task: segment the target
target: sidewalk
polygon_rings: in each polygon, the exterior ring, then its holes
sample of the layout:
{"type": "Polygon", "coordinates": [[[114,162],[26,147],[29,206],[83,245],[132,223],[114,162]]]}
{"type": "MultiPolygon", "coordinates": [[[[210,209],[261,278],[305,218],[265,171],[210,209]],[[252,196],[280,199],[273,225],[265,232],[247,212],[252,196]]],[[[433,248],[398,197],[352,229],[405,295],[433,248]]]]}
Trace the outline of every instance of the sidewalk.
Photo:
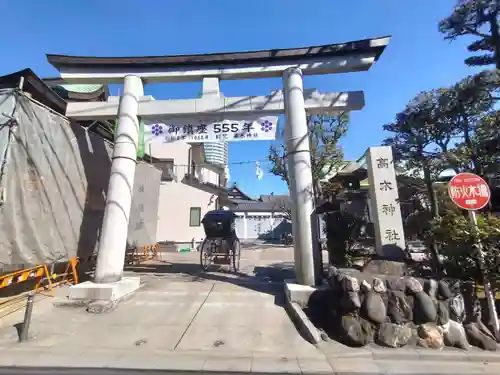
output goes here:
{"type": "MultiPolygon", "coordinates": [[[[140,276],[144,286],[129,299],[120,303],[116,310],[105,314],[89,314],[80,307],[54,307],[53,299],[36,296],[30,332],[30,340],[22,344],[17,344],[17,332],[13,325],[23,320],[24,309],[2,320],[0,328],[0,351],[12,350],[56,351],[71,348],[73,352],[84,352],[89,353],[107,351],[125,353],[159,353],[173,351],[219,352],[224,351],[250,357],[255,352],[274,357],[303,355],[317,357],[317,349],[302,338],[298,333],[283,307],[284,299],[282,279],[290,276],[286,258],[294,257],[290,249],[271,250],[243,250],[241,273],[237,275],[219,272],[201,273],[198,253],[181,253],[169,254],[167,259],[134,267],[134,274],[140,276]]],[[[66,296],[67,288],[56,289],[58,296],[66,296]]]]}
{"type": "MultiPolygon", "coordinates": [[[[352,349],[333,343],[318,349],[300,336],[283,308],[284,296],[281,280],[290,277],[290,259],[294,255],[286,249],[243,251],[241,274],[235,275],[217,272],[201,273],[196,253],[168,255],[169,261],[156,262],[135,267],[145,285],[130,299],[121,303],[115,311],[105,314],[89,314],[79,307],[53,307],[53,299],[38,297],[34,307],[29,340],[18,344],[17,332],[12,325],[22,321],[24,310],[3,319],[0,328],[0,366],[4,367],[0,374],[9,366],[43,367],[48,371],[53,367],[155,369],[182,371],[277,373],[345,374],[350,373],[379,374],[445,374],[500,374],[500,356],[496,353],[449,351],[444,352],[409,349],[352,349]]],[[[56,294],[65,295],[68,289],[58,288],[56,294]]]]}
{"type": "Polygon", "coordinates": [[[445,356],[442,360],[406,360],[404,354],[401,358],[392,350],[388,349],[384,360],[365,355],[364,349],[354,350],[339,356],[306,357],[302,356],[277,357],[260,353],[246,354],[238,353],[206,351],[164,351],[160,352],[140,351],[133,353],[128,350],[87,350],[83,351],[46,349],[40,350],[15,347],[5,350],[0,358],[0,369],[15,367],[37,368],[104,369],[102,368],[154,370],[193,372],[246,373],[281,373],[304,374],[400,374],[414,375],[419,374],[492,374],[500,375],[500,362],[479,361],[457,361],[445,356]]]}

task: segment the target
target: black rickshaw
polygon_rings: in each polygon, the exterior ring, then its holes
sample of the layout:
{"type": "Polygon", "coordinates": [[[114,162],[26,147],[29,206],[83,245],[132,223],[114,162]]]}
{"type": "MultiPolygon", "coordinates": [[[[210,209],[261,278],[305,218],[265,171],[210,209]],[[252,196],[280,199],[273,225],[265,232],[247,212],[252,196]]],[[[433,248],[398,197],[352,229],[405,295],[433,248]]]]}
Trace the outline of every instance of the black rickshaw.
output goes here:
{"type": "Polygon", "coordinates": [[[203,227],[205,232],[205,238],[202,243],[200,249],[200,263],[203,269],[207,270],[212,264],[229,265],[233,272],[237,272],[240,266],[241,250],[240,242],[236,234],[235,225],[235,220],[236,216],[232,211],[226,210],[214,210],[206,213],[202,220],[203,227]]]}

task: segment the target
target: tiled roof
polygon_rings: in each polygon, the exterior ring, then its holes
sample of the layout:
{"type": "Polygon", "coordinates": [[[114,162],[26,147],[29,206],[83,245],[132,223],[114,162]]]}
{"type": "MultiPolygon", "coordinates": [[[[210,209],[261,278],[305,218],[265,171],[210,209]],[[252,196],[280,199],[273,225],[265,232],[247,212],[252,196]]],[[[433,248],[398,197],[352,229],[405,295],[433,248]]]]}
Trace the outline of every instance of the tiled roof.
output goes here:
{"type": "Polygon", "coordinates": [[[237,206],[231,209],[236,212],[283,212],[291,207],[290,197],[287,195],[276,195],[272,194],[268,195],[262,195],[257,199],[253,199],[239,189],[235,186],[228,189],[228,194],[230,198],[237,206]]]}
{"type": "Polygon", "coordinates": [[[232,211],[239,212],[281,212],[285,211],[290,208],[290,200],[289,196],[285,195],[262,195],[259,200],[255,200],[233,199],[233,200],[237,205],[232,211]]]}
{"type": "Polygon", "coordinates": [[[235,212],[281,212],[285,211],[287,206],[279,203],[281,202],[268,201],[266,202],[258,201],[236,200],[232,200],[238,205],[232,209],[235,212]]]}
{"type": "Polygon", "coordinates": [[[60,84],[62,85],[58,85],[68,91],[74,92],[85,93],[92,93],[101,90],[104,86],[100,84],[60,84]]]}
{"type": "Polygon", "coordinates": [[[261,195],[259,199],[259,200],[263,202],[274,201],[289,201],[290,197],[287,195],[276,195],[273,194],[269,195],[261,195]]]}
{"type": "Polygon", "coordinates": [[[232,199],[237,200],[241,200],[252,201],[252,198],[251,198],[243,192],[236,186],[231,186],[233,187],[228,188],[228,196],[232,199]]]}
{"type": "Polygon", "coordinates": [[[56,93],[69,102],[74,101],[106,101],[108,96],[108,88],[106,85],[96,84],[66,84],[61,79],[53,78],[47,78],[42,81],[53,89],[56,93]]]}

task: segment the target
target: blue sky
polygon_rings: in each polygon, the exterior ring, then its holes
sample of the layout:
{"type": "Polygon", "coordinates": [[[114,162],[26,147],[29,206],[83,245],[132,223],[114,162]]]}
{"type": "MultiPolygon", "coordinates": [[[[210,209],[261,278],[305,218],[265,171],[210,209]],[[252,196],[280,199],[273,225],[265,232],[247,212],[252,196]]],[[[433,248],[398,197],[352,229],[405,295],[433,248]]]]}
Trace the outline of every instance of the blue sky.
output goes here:
{"type": "MultiPolygon", "coordinates": [[[[141,0],[48,0],[44,1],[22,0],[10,1],[4,0],[2,4],[8,4],[8,17],[3,17],[2,26],[0,74],[6,74],[29,67],[42,77],[57,76],[57,71],[47,63],[45,53],[80,55],[107,56],[162,55],[223,52],[296,47],[334,43],[388,35],[392,35],[392,41],[379,61],[369,72],[310,77],[305,77],[304,86],[324,91],[365,90],[366,107],[361,111],[352,113],[349,134],[341,142],[347,159],[356,159],[370,146],[378,145],[384,137],[382,125],[392,120],[397,112],[419,91],[450,85],[464,76],[475,72],[462,62],[467,55],[464,39],[451,43],[444,40],[437,28],[438,21],[450,13],[456,0],[421,0],[417,1],[397,0],[316,0],[308,3],[298,0],[254,0],[250,1],[220,0],[141,0]]],[[[230,165],[231,180],[237,182],[241,189],[251,195],[287,192],[286,185],[267,172],[261,181],[256,180],[254,164],[230,165]]],[[[281,79],[262,79],[239,81],[223,81],[220,88],[226,96],[265,95],[281,87],[281,79]]],[[[198,97],[202,83],[150,85],[145,92],[159,99],[198,97]]],[[[269,143],[263,142],[238,142],[230,144],[230,163],[266,159],[269,143]]],[[[261,163],[265,170],[269,164],[261,163]]]]}

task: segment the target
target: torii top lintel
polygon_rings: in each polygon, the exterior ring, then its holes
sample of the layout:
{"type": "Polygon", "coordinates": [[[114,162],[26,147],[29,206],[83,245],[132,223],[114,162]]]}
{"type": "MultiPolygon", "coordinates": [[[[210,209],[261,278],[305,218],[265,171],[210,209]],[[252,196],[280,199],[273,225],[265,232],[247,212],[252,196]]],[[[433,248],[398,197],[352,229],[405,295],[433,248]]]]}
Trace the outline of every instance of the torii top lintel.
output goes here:
{"type": "Polygon", "coordinates": [[[290,49],[279,49],[245,52],[169,56],[137,57],[95,57],[83,56],[47,55],[48,62],[61,72],[61,78],[68,82],[103,83],[121,83],[126,75],[136,75],[142,78],[145,83],[152,82],[172,82],[197,81],[207,77],[217,77],[221,79],[238,79],[279,77],[289,67],[299,67],[305,75],[340,73],[368,70],[373,63],[378,59],[390,41],[390,36],[372,39],[368,39],[337,44],[290,49]]]}

